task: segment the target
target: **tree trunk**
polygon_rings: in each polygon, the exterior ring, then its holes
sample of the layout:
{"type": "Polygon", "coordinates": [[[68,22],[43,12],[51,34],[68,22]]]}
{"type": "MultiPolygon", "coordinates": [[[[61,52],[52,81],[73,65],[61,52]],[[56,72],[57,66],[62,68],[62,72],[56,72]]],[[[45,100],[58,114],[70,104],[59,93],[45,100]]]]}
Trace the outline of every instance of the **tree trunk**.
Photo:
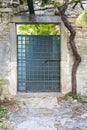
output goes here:
{"type": "Polygon", "coordinates": [[[75,39],[76,33],[74,29],[68,20],[65,14],[65,12],[67,8],[68,4],[68,0],[66,0],[65,4],[62,6],[61,7],[61,8],[58,7],[59,12],[62,20],[65,26],[69,31],[70,32],[69,41],[73,54],[74,58],[74,63],[72,69],[72,93],[75,93],[73,94],[77,93],[77,84],[76,75],[77,69],[79,65],[80,61],[81,63],[81,58],[79,54],[78,55],[77,47],[76,47],[74,39],[75,39]]]}

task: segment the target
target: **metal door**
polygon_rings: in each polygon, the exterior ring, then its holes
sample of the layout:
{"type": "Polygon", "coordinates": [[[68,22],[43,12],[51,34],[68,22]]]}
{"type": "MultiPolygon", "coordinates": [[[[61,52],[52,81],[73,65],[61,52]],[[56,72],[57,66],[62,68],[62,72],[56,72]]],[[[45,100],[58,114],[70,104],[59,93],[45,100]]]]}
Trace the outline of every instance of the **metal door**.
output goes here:
{"type": "Polygon", "coordinates": [[[60,91],[60,36],[54,35],[43,36],[37,35],[39,36],[33,35],[19,35],[17,36],[18,42],[18,91],[21,92],[55,92],[60,91]]]}

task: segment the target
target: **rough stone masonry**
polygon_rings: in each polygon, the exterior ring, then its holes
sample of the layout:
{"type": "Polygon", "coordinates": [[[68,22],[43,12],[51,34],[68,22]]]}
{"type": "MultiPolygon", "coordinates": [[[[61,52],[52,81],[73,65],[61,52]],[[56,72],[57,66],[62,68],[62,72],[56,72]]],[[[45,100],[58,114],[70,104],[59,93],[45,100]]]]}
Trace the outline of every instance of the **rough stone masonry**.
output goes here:
{"type": "MultiPolygon", "coordinates": [[[[16,14],[15,16],[14,11],[12,8],[0,8],[0,90],[2,90],[2,95],[9,94],[13,95],[17,94],[17,53],[16,30],[16,23],[23,21],[21,15],[21,13],[16,14]]],[[[85,25],[80,25],[77,23],[76,22],[77,13],[81,13],[81,11],[80,7],[78,7],[74,10],[70,9],[72,8],[70,6],[68,10],[66,13],[69,18],[69,19],[73,26],[76,30],[76,40],[75,38],[76,45],[80,54],[82,58],[82,61],[79,66],[77,74],[77,91],[82,95],[86,95],[87,91],[87,23],[83,24],[85,25]],[[73,11],[70,11],[71,10],[73,11]]],[[[71,91],[71,73],[73,61],[73,57],[72,54],[71,49],[68,43],[68,36],[69,34],[67,30],[66,31],[66,39],[63,33],[63,27],[61,30],[62,41],[61,54],[61,69],[61,84],[62,90],[61,88],[61,93],[66,93],[70,91],[71,91]],[[63,56],[65,55],[66,57],[63,56]],[[66,70],[65,68],[66,65],[66,70]],[[64,40],[65,39],[67,40],[64,40]]],[[[42,11],[36,12],[36,15],[43,16],[44,18],[44,16],[48,17],[50,15],[51,17],[55,17],[53,14],[54,9],[50,10],[52,11],[48,10],[48,14],[47,12],[43,10],[43,13],[42,11]]],[[[29,19],[28,18],[28,15],[23,13],[22,16],[26,17],[25,22],[26,23],[29,19]],[[26,19],[28,19],[28,20],[26,22],[26,19]]],[[[87,4],[85,1],[84,7],[86,3],[87,4]]],[[[32,22],[32,19],[31,21],[28,22],[32,22]]]]}

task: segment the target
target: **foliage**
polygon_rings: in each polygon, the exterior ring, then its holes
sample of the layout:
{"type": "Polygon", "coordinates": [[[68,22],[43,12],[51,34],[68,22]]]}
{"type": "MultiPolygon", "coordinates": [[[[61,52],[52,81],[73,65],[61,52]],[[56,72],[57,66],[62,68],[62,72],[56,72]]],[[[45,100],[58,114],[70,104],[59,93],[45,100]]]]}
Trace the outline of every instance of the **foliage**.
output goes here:
{"type": "Polygon", "coordinates": [[[78,102],[83,103],[84,102],[82,97],[80,97],[82,96],[76,93],[77,94],[75,94],[71,92],[67,95],[71,97],[72,97],[72,98],[77,100],[78,102]]]}
{"type": "Polygon", "coordinates": [[[61,2],[58,1],[54,3],[54,6],[57,7],[61,6],[61,2]]]}
{"type": "Polygon", "coordinates": [[[0,106],[0,119],[4,117],[6,113],[7,110],[6,107],[2,106],[0,106]]]}
{"type": "MultiPolygon", "coordinates": [[[[43,7],[48,4],[48,5],[51,4],[52,2],[51,0],[42,0],[41,6],[43,7]]],[[[36,1],[36,0],[35,0],[36,1]]],[[[37,1],[38,1],[38,0],[37,1]]]]}
{"type": "Polygon", "coordinates": [[[87,18],[87,7],[86,7],[83,12],[82,15],[81,13],[77,19],[78,22],[82,23],[86,22],[87,18]]]}
{"type": "Polygon", "coordinates": [[[72,4],[78,1],[79,0],[70,0],[70,4],[72,4]]]}
{"type": "Polygon", "coordinates": [[[2,117],[3,119],[6,115],[7,110],[5,106],[0,106],[0,129],[3,128],[4,128],[4,124],[2,120],[2,117]]]}
{"type": "Polygon", "coordinates": [[[5,127],[4,126],[4,125],[2,120],[0,120],[0,129],[5,127]]]}
{"type": "Polygon", "coordinates": [[[55,35],[59,34],[59,26],[58,25],[50,24],[21,24],[23,25],[18,25],[18,34],[22,34],[35,35],[55,35]]]}

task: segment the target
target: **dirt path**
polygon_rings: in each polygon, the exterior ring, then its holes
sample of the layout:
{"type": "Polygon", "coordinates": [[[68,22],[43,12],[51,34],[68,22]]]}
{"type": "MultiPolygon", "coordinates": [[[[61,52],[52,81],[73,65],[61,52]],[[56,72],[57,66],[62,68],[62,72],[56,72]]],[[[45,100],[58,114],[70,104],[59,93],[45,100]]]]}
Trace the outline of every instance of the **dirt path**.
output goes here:
{"type": "Polygon", "coordinates": [[[21,108],[16,111],[12,112],[9,111],[7,115],[9,118],[7,119],[9,120],[5,122],[6,128],[5,130],[87,130],[87,104],[85,104],[77,103],[77,101],[70,98],[69,98],[66,100],[62,98],[52,97],[43,97],[41,98],[20,98],[19,97],[18,102],[21,108]]]}

